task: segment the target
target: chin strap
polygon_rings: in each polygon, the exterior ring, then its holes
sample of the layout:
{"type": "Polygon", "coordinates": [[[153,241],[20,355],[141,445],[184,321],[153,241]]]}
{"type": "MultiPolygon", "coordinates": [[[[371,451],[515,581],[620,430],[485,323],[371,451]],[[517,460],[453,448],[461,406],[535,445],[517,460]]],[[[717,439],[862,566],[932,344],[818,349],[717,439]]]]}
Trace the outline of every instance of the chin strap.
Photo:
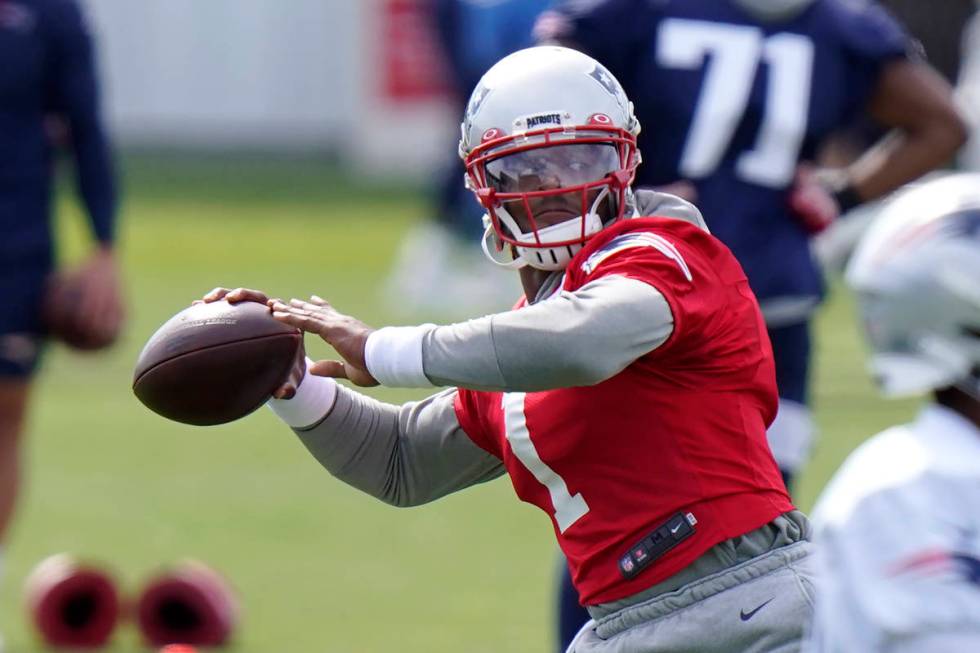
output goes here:
{"type": "MultiPolygon", "coordinates": [[[[529,265],[523,258],[519,256],[508,261],[500,259],[492,253],[490,247],[501,256],[506,256],[507,254],[497,236],[492,224],[486,226],[484,234],[481,240],[481,248],[486,257],[494,264],[503,268],[516,270],[529,265]]],[[[485,218],[485,222],[489,222],[489,218],[485,218]]]]}
{"type": "MultiPolygon", "coordinates": [[[[488,216],[484,216],[484,222],[487,226],[481,245],[486,256],[498,266],[510,269],[518,269],[528,265],[540,270],[551,271],[563,269],[571,258],[583,247],[583,243],[553,247],[524,247],[516,244],[510,251],[516,250],[516,255],[512,261],[502,260],[498,255],[508,248],[503,248],[488,216]],[[491,245],[497,254],[491,253],[491,245]]],[[[525,233],[520,230],[516,221],[503,206],[494,206],[490,209],[495,212],[500,223],[515,235],[515,239],[523,243],[534,244],[540,238],[547,243],[546,236],[552,236],[552,243],[573,240],[583,232],[581,221],[585,221],[584,233],[586,238],[600,232],[604,225],[596,209],[610,194],[610,189],[607,185],[598,194],[585,216],[581,216],[537,230],[537,238],[533,232],[525,233]]]]}

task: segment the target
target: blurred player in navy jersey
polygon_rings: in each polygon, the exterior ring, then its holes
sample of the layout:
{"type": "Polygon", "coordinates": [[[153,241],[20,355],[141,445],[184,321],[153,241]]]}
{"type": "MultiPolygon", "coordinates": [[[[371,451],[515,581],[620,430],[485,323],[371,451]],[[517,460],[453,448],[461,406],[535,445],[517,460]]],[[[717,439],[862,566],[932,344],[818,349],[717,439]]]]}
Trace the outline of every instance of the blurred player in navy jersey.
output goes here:
{"type": "MultiPolygon", "coordinates": [[[[965,139],[965,127],[953,104],[949,84],[913,55],[909,37],[879,5],[861,0],[567,0],[541,18],[536,29],[537,38],[578,47],[604,63],[622,81],[645,128],[639,140],[645,163],[638,176],[638,186],[693,185],[693,197],[714,235],[729,246],[743,266],[761,306],[775,353],[780,409],[768,439],[788,485],[807,458],[815,434],[807,399],[811,351],[810,320],[825,291],[822,277],[810,249],[810,237],[828,226],[839,214],[885,194],[949,160],[965,139]],[[863,112],[895,132],[849,168],[818,177],[811,165],[825,139],[863,112]]],[[[566,581],[562,614],[577,612],[566,581]]],[[[578,616],[563,628],[566,637],[575,629],[578,616]]]]}
{"type": "Polygon", "coordinates": [[[48,306],[55,315],[70,314],[74,336],[91,343],[108,343],[118,331],[122,313],[113,243],[116,195],[108,148],[101,121],[92,40],[75,0],[0,0],[0,223],[0,475],[0,539],[10,524],[19,485],[19,449],[33,374],[37,366],[46,330],[41,315],[54,258],[51,212],[56,130],[64,138],[74,157],[78,194],[89,216],[98,245],[89,258],[62,283],[72,286],[72,292],[57,294],[56,303],[67,297],[73,306],[48,306]]]}
{"type": "MultiPolygon", "coordinates": [[[[457,156],[452,156],[437,173],[433,206],[433,219],[409,232],[389,278],[387,292],[391,306],[414,314],[428,310],[487,311],[509,305],[516,289],[506,284],[486,284],[487,268],[475,245],[483,231],[480,220],[484,211],[461,182],[465,172],[457,156]],[[440,294],[433,293],[432,288],[437,285],[445,290],[440,294]]],[[[461,118],[466,101],[484,72],[503,56],[533,44],[532,28],[538,15],[550,4],[550,0],[433,0],[433,23],[450,76],[453,99],[461,118]]]]}
{"type": "Polygon", "coordinates": [[[977,266],[980,261],[980,173],[960,173],[937,177],[897,194],[882,210],[860,242],[847,270],[846,281],[855,293],[870,349],[870,369],[884,396],[932,395],[912,422],[890,428],[864,442],[847,459],[821,494],[813,513],[818,574],[816,612],[809,652],[858,651],[872,653],[933,653],[980,651],[980,297],[977,266]]]}
{"type": "MultiPolygon", "coordinates": [[[[343,481],[394,506],[418,505],[507,474],[518,497],[542,510],[573,570],[574,581],[593,619],[570,649],[576,653],[796,651],[811,615],[808,522],[792,505],[765,438],[777,408],[774,364],[761,313],[738,262],[721,242],[709,234],[696,208],[674,196],[630,187],[640,160],[635,146],[640,127],[622,87],[599,62],[573,49],[548,46],[522,50],[501,60],[484,75],[467,105],[459,147],[471,188],[488,214],[483,251],[495,264],[516,271],[526,293],[517,308],[454,324],[371,328],[320,299],[279,301],[253,290],[215,288],[204,301],[267,301],[274,318],[325,339],[342,359],[306,363],[302,356],[271,406],[326,469],[343,481]],[[420,401],[397,405],[381,403],[333,380],[398,387],[450,386],[420,401]]],[[[480,551],[481,564],[495,552],[480,551]]]]}

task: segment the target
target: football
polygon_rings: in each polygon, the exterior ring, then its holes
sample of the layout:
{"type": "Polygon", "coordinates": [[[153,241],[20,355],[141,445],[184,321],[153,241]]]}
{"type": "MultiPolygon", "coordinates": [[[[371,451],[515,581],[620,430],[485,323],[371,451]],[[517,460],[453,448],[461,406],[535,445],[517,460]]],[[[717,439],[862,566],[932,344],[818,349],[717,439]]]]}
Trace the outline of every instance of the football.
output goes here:
{"type": "Polygon", "coordinates": [[[151,336],[138,358],[133,376],[133,391],[142,403],[155,412],[171,420],[192,425],[216,425],[236,420],[254,411],[270,398],[273,392],[286,381],[302,344],[302,335],[299,330],[275,321],[266,305],[248,301],[235,304],[219,301],[193,305],[176,314],[151,336]]]}
{"type": "Polygon", "coordinates": [[[62,342],[73,349],[81,351],[97,351],[111,346],[117,340],[122,324],[120,320],[109,333],[96,333],[82,321],[81,306],[86,278],[76,270],[54,272],[48,279],[41,308],[42,321],[49,336],[62,342]]]}

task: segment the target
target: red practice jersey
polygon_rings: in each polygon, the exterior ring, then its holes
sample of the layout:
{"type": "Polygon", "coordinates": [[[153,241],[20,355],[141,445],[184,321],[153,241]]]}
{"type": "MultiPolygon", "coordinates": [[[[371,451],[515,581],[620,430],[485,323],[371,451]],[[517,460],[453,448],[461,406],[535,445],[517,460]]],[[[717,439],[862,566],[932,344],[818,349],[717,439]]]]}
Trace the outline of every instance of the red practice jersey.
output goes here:
{"type": "Polygon", "coordinates": [[[503,393],[459,389],[455,409],[462,428],[476,444],[504,461],[518,497],[549,513],[583,604],[597,604],[620,599],[643,590],[683,569],[715,544],[757,528],[793,508],[766,440],[766,429],[776,414],[777,398],[772,351],[758,305],[739,264],[723,243],[694,225],[674,218],[627,219],[602,230],[568,263],[562,288],[571,292],[603,276],[629,277],[654,286],[668,301],[675,323],[668,341],[598,385],[524,393],[503,393]],[[678,514],[693,516],[694,532],[631,576],[630,552],[661,526],[673,527],[678,514]]]}

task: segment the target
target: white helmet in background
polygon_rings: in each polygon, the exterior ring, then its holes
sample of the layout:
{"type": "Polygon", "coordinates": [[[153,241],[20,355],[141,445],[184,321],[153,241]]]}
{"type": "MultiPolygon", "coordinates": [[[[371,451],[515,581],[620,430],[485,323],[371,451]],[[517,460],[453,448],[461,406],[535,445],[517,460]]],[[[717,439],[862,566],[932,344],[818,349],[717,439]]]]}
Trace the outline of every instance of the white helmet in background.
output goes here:
{"type": "Polygon", "coordinates": [[[759,20],[764,21],[779,21],[792,19],[811,5],[816,0],[729,0],[759,20]]]}
{"type": "Polygon", "coordinates": [[[980,399],[980,211],[980,173],[961,173],[934,179],[900,192],[883,210],[859,244],[846,272],[847,283],[855,290],[872,352],[870,369],[886,395],[898,396],[955,386],[980,399]]]}
{"type": "Polygon", "coordinates": [[[499,265],[515,268],[527,265],[544,270],[562,270],[586,241],[613,220],[621,217],[630,201],[630,188],[639,159],[635,138],[640,129],[631,105],[618,81],[597,61],[576,50],[555,46],[541,46],[522,50],[507,56],[486,72],[471,96],[464,117],[459,153],[465,164],[467,184],[487,211],[483,248],[488,257],[499,265]],[[532,214],[530,203],[567,202],[574,196],[577,217],[539,228],[532,214]]]}

